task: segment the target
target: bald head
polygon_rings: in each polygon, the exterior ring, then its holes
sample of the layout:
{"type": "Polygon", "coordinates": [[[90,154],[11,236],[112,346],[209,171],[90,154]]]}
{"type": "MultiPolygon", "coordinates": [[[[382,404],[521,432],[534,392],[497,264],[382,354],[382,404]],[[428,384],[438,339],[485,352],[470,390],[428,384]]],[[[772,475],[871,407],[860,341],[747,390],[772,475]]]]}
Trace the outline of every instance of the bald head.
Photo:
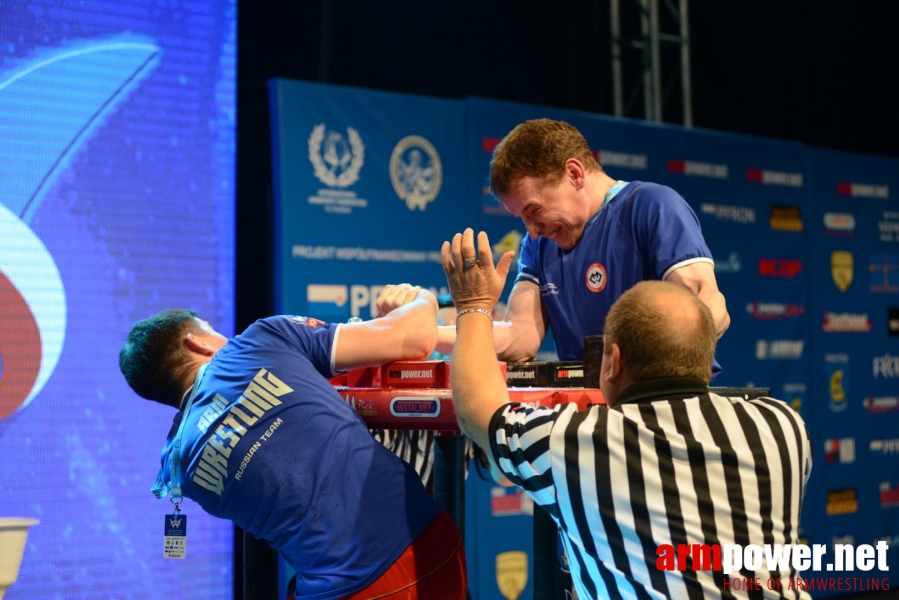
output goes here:
{"type": "Polygon", "coordinates": [[[622,366],[629,379],[636,381],[669,377],[694,377],[706,382],[710,380],[717,336],[712,316],[708,308],[693,293],[679,285],[660,281],[645,281],[637,284],[621,296],[612,307],[605,321],[604,346],[606,354],[611,351],[612,344],[619,344],[622,366]]]}

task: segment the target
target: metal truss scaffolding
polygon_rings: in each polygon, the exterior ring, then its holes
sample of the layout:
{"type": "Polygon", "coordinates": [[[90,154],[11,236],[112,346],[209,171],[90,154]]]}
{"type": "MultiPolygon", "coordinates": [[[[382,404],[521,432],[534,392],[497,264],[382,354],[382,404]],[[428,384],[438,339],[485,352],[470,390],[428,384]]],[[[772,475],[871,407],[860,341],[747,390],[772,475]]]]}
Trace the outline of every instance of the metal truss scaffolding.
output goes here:
{"type": "Polygon", "coordinates": [[[616,116],[638,118],[658,122],[678,123],[690,127],[692,123],[690,54],[689,47],[688,0],[610,0],[614,107],[616,116]],[[643,101],[643,110],[641,115],[638,107],[641,96],[643,101]],[[681,93],[675,94],[678,87],[681,93]]]}

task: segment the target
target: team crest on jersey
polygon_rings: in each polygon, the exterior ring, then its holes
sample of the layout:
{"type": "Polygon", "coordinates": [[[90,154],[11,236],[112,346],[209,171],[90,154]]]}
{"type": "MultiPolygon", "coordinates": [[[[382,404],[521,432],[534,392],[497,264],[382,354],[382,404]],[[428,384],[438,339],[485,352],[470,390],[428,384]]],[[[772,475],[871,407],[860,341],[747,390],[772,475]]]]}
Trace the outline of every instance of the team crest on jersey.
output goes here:
{"type": "Polygon", "coordinates": [[[338,131],[330,130],[326,131],[325,124],[321,123],[314,127],[308,141],[308,157],[314,169],[314,174],[325,186],[340,188],[347,188],[358,180],[360,171],[364,163],[365,148],[358,131],[351,127],[347,127],[347,137],[338,131]]]}
{"type": "Polygon", "coordinates": [[[301,316],[293,316],[288,319],[295,324],[300,325],[306,326],[312,328],[316,328],[320,325],[326,324],[322,321],[321,321],[314,318],[301,316]]]}
{"type": "Polygon", "coordinates": [[[593,263],[588,268],[585,276],[586,284],[589,290],[593,292],[602,292],[605,288],[607,284],[607,273],[605,267],[599,263],[593,263]]]}
{"type": "Polygon", "coordinates": [[[399,198],[405,201],[409,210],[419,209],[424,211],[428,203],[436,198],[442,186],[442,164],[439,156],[433,145],[424,137],[412,135],[404,138],[397,143],[390,158],[389,169],[391,180],[395,191],[399,198]]]}

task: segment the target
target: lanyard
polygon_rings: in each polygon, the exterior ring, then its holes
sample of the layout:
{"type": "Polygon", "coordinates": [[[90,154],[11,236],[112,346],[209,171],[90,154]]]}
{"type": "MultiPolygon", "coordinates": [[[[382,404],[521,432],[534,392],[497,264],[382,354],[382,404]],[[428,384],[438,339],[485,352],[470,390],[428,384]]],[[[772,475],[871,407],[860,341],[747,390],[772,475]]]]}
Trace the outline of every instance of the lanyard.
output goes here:
{"type": "Polygon", "coordinates": [[[177,506],[180,502],[182,497],[181,486],[182,480],[181,457],[182,436],[185,423],[202,378],[209,363],[205,363],[199,369],[195,378],[189,398],[182,412],[182,416],[172,449],[173,454],[171,463],[170,482],[167,486],[163,479],[163,473],[164,465],[160,467],[155,484],[151,490],[156,498],[163,498],[167,493],[167,487],[171,488],[172,502],[177,506]]]}
{"type": "Polygon", "coordinates": [[[614,184],[610,188],[605,195],[603,203],[593,216],[589,219],[588,224],[593,222],[599,215],[610,201],[626,186],[631,182],[619,180],[614,184]]]}
{"type": "Polygon", "coordinates": [[[626,186],[630,183],[622,180],[619,180],[608,190],[605,196],[604,201],[604,205],[609,202],[613,198],[626,186]]]}

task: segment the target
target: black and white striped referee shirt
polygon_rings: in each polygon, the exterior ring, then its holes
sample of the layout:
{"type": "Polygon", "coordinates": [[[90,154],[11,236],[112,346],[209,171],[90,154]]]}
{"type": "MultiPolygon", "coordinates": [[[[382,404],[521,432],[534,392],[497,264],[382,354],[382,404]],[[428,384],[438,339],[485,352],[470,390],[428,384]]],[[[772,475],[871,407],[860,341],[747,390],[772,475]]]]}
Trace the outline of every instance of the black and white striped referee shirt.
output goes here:
{"type": "Polygon", "coordinates": [[[581,413],[573,403],[549,409],[512,403],[496,411],[490,423],[491,451],[501,471],[550,513],[560,528],[579,598],[811,598],[806,591],[786,590],[787,579],[802,576],[793,569],[732,572],[730,578],[761,578],[761,590],[732,590],[719,570],[658,570],[656,562],[659,545],[700,544],[796,544],[803,491],[811,468],[811,448],[805,424],[789,406],[779,400],[763,398],[748,401],[711,394],[701,379],[673,378],[640,382],[623,390],[614,408],[595,407],[581,413]],[[766,580],[781,577],[784,589],[766,590],[766,580]]]}

